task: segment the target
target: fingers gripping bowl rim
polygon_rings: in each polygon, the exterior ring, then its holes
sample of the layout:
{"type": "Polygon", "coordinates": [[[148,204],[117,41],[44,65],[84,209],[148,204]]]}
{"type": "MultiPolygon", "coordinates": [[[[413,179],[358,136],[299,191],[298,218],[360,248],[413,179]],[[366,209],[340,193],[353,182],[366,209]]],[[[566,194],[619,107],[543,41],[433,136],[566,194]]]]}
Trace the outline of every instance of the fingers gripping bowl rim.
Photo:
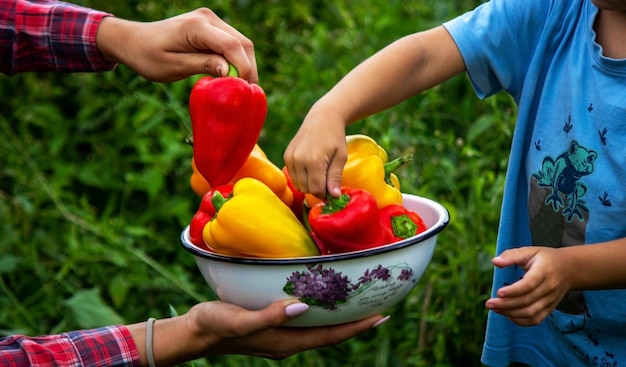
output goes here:
{"type": "Polygon", "coordinates": [[[449,213],[444,206],[432,200],[415,195],[403,194],[404,205],[421,216],[428,228],[425,232],[399,242],[371,249],[339,254],[293,258],[248,258],[225,256],[197,247],[190,242],[187,227],[181,234],[181,245],[195,257],[198,268],[209,286],[221,300],[253,310],[260,309],[279,299],[294,297],[310,305],[308,311],[289,322],[286,326],[319,326],[343,323],[358,320],[380,313],[401,301],[417,284],[431,260],[439,233],[446,228],[449,222],[449,213]]]}

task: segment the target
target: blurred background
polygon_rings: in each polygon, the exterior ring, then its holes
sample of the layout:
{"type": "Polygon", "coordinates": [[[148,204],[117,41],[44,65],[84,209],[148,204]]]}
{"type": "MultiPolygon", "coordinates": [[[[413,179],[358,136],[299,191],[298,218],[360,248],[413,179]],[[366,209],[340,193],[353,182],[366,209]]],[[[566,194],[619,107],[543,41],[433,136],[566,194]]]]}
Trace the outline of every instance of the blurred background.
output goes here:
{"type": "MultiPolygon", "coordinates": [[[[198,272],[193,257],[180,246],[179,235],[197,209],[200,200],[189,187],[191,148],[185,141],[191,131],[187,106],[189,93],[197,77],[170,84],[150,83],[123,65],[114,71],[96,74],[31,73],[10,77],[0,76],[0,333],[37,335],[118,323],[130,323],[182,313],[198,302],[215,299],[198,272]]],[[[516,108],[506,94],[479,101],[464,75],[349,127],[348,133],[370,134],[393,157],[412,152],[413,162],[397,171],[404,192],[420,195],[442,202],[451,213],[451,225],[440,236],[432,262],[418,285],[402,303],[386,312],[393,317],[383,326],[336,346],[307,352],[279,361],[239,356],[219,356],[193,361],[193,366],[479,366],[486,313],[483,305],[489,294],[502,188],[516,108]]],[[[352,68],[387,44],[404,35],[436,26],[480,4],[479,0],[402,1],[348,0],[293,2],[272,0],[156,1],[76,1],[76,3],[113,13],[120,17],[143,21],[157,20],[206,6],[255,42],[261,84],[268,97],[269,112],[259,144],[277,166],[283,167],[282,154],[310,106],[352,68]]]]}

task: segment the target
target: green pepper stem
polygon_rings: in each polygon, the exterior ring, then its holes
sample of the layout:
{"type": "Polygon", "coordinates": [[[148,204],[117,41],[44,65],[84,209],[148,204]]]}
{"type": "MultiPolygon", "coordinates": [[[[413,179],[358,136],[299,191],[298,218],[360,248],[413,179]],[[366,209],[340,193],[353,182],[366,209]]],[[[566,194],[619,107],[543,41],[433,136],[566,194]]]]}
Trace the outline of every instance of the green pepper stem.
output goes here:
{"type": "Polygon", "coordinates": [[[220,192],[216,190],[213,195],[211,201],[216,212],[217,213],[228,200],[229,199],[224,198],[224,196],[220,192]]]}
{"type": "Polygon", "coordinates": [[[412,161],[413,155],[411,154],[407,154],[389,162],[384,165],[385,176],[385,180],[388,184],[392,184],[391,181],[390,176],[395,170],[404,165],[412,161]]]}
{"type": "Polygon", "coordinates": [[[412,161],[413,155],[411,154],[407,154],[403,156],[395,159],[389,162],[384,165],[385,170],[385,174],[386,176],[394,172],[395,170],[411,161],[412,161]]]}
{"type": "Polygon", "coordinates": [[[392,228],[395,236],[401,238],[405,239],[414,236],[416,233],[418,228],[417,224],[410,219],[408,215],[404,214],[406,215],[401,215],[392,217],[391,222],[392,228]]]}
{"type": "Polygon", "coordinates": [[[324,206],[322,209],[322,214],[332,214],[338,212],[342,210],[347,206],[350,201],[350,195],[343,193],[338,197],[334,197],[329,193],[327,193],[326,201],[324,206]]]}
{"type": "Polygon", "coordinates": [[[238,71],[234,65],[229,63],[229,70],[227,76],[237,77],[239,76],[238,71]]]}

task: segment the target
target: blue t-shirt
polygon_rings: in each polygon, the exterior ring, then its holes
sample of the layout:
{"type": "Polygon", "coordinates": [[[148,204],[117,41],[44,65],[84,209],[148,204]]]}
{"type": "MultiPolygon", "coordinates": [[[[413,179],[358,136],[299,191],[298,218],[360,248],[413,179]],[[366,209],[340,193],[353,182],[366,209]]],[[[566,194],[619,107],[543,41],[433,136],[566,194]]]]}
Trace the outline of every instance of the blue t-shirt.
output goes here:
{"type": "MultiPolygon", "coordinates": [[[[593,26],[598,10],[589,0],[493,0],[445,24],[461,52],[471,81],[480,98],[505,90],[515,99],[519,107],[506,180],[496,252],[516,247],[534,245],[557,247],[595,243],[626,237],[626,135],[626,60],[603,57],[601,46],[596,42],[593,26]]],[[[569,292],[547,319],[538,326],[520,327],[495,312],[489,312],[482,362],[490,366],[507,366],[511,360],[535,366],[626,366],[626,290],[604,290],[599,291],[569,292]]],[[[523,277],[523,271],[517,267],[494,270],[493,294],[504,285],[513,283],[523,277]]]]}

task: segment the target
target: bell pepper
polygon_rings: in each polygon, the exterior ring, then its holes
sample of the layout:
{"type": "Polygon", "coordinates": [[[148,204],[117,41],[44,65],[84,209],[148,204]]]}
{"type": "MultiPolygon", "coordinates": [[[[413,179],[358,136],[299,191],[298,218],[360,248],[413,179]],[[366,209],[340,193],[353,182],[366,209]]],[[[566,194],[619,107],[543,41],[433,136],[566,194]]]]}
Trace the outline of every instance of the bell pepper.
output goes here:
{"type": "Polygon", "coordinates": [[[292,211],[302,223],[304,216],[304,206],[305,194],[297,189],[294,184],[289,174],[286,166],[282,167],[282,171],[285,176],[287,181],[287,185],[293,194],[293,198],[292,203],[290,207],[292,211]]]}
{"type": "MultiPolygon", "coordinates": [[[[289,206],[292,204],[294,198],[292,189],[288,184],[287,178],[282,170],[272,162],[268,158],[258,144],[255,144],[254,149],[250,153],[246,161],[230,181],[229,184],[234,184],[242,178],[247,177],[255,178],[266,184],[283,202],[289,206]]],[[[212,187],[195,168],[191,176],[190,180],[192,188],[199,196],[203,196],[212,187]]],[[[194,166],[194,161],[192,158],[192,170],[194,166]]]]}
{"type": "Polygon", "coordinates": [[[207,248],[206,244],[204,242],[202,234],[204,227],[213,217],[217,213],[212,201],[215,192],[219,192],[223,197],[227,197],[232,194],[233,186],[234,185],[228,184],[209,189],[203,197],[197,211],[191,219],[189,230],[190,241],[195,245],[200,247],[207,248]]]}
{"type": "Polygon", "coordinates": [[[386,240],[378,212],[378,208],[375,198],[368,191],[361,189],[342,186],[339,198],[328,195],[326,199],[311,208],[308,215],[308,224],[314,234],[323,244],[329,253],[340,253],[366,249],[384,245],[386,240]]]}
{"type": "Polygon", "coordinates": [[[192,127],[193,139],[193,152],[195,163],[199,172],[209,183],[211,187],[219,186],[227,183],[231,180],[247,159],[257,141],[265,121],[267,110],[267,103],[266,96],[262,88],[243,79],[231,76],[214,78],[209,75],[198,80],[192,88],[189,100],[189,109],[192,127]]]}
{"type": "Polygon", "coordinates": [[[379,210],[379,215],[384,231],[388,243],[396,242],[408,238],[412,237],[420,233],[424,232],[427,228],[421,217],[415,212],[406,208],[400,204],[391,204],[379,210]]]}
{"type": "Polygon", "coordinates": [[[212,202],[217,212],[215,216],[203,227],[203,239],[210,249],[218,253],[231,256],[257,257],[264,258],[286,258],[316,256],[321,254],[304,227],[291,211],[289,207],[277,197],[267,185],[254,178],[243,178],[235,183],[231,197],[225,198],[218,193],[214,195],[212,202]]]}
{"type": "Polygon", "coordinates": [[[257,143],[254,147],[249,156],[230,182],[234,183],[245,177],[258,179],[266,185],[289,207],[293,201],[293,193],[289,186],[283,171],[277,166],[269,160],[267,156],[257,143]]]}
{"type": "Polygon", "coordinates": [[[201,211],[197,211],[192,218],[190,222],[189,229],[189,236],[190,242],[198,247],[205,249],[209,249],[204,242],[202,235],[203,230],[205,225],[211,220],[212,216],[206,213],[201,211]]]}
{"type": "Polygon", "coordinates": [[[346,142],[348,158],[349,160],[352,155],[365,156],[373,155],[379,156],[384,163],[388,163],[388,155],[385,149],[380,146],[374,139],[369,136],[362,134],[355,134],[346,136],[346,142]]]}
{"type": "MultiPolygon", "coordinates": [[[[343,168],[341,185],[344,186],[364,189],[374,195],[379,208],[395,203],[402,204],[402,194],[400,190],[400,183],[397,177],[393,172],[401,166],[412,160],[412,154],[407,154],[388,163],[388,156],[385,150],[377,144],[375,140],[368,136],[360,134],[350,135],[346,137],[347,151],[347,160],[343,168]]],[[[310,194],[306,194],[306,199],[307,203],[312,206],[320,202],[322,200],[310,194]]]]}
{"type": "Polygon", "coordinates": [[[202,197],[212,188],[208,182],[199,172],[195,163],[195,161],[192,157],[191,161],[192,173],[190,177],[190,185],[192,189],[198,196],[202,197]]]}
{"type": "Polygon", "coordinates": [[[371,193],[376,199],[379,209],[393,203],[402,203],[402,195],[400,189],[400,184],[397,176],[393,173],[396,169],[412,160],[412,155],[408,154],[389,162],[387,152],[372,138],[366,135],[360,134],[346,136],[346,143],[348,158],[343,173],[342,185],[353,187],[359,187],[364,189],[371,193]]]}

